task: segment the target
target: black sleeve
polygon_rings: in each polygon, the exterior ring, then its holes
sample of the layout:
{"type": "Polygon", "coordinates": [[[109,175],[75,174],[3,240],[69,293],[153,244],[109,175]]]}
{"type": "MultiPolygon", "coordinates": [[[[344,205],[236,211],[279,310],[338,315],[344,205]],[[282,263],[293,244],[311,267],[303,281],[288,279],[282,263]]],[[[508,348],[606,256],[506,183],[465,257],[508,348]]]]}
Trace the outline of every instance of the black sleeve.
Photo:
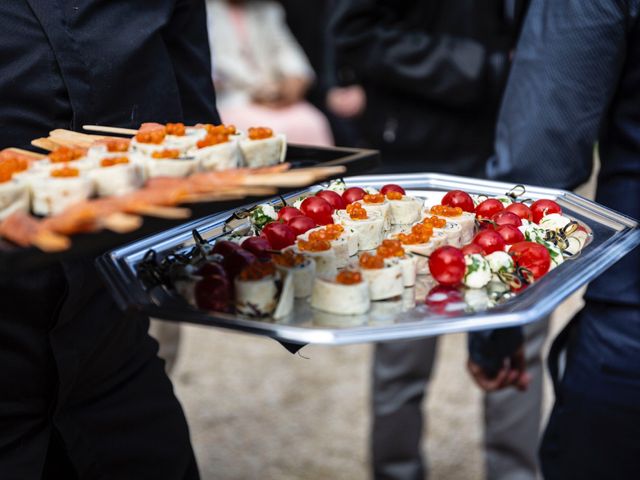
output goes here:
{"type": "Polygon", "coordinates": [[[172,18],[163,31],[163,36],[172,61],[180,93],[184,119],[187,124],[204,123],[221,123],[215,104],[215,95],[211,72],[211,58],[207,30],[206,12],[204,0],[177,0],[172,18]]]}
{"type": "Polygon", "coordinates": [[[496,134],[496,156],[489,161],[487,171],[489,177],[518,183],[522,182],[560,188],[571,189],[588,180],[592,168],[593,149],[609,105],[617,87],[626,52],[626,35],[631,16],[629,2],[613,2],[609,0],[532,0],[516,52],[499,117],[496,134]]]}
{"type": "Polygon", "coordinates": [[[417,97],[455,107],[461,107],[484,101],[490,96],[498,96],[508,69],[508,52],[492,52],[480,43],[472,39],[443,34],[431,35],[422,30],[409,29],[404,24],[401,11],[384,8],[375,0],[340,0],[335,3],[330,25],[335,45],[336,65],[344,83],[352,83],[357,79],[372,84],[403,91],[417,97]]]}

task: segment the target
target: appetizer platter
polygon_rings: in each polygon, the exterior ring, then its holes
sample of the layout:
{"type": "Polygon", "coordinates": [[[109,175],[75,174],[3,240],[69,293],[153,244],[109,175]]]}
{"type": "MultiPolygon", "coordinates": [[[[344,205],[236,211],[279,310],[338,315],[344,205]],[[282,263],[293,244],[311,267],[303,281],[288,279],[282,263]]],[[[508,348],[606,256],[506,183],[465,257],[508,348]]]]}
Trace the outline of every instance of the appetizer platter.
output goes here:
{"type": "Polygon", "coordinates": [[[355,177],[325,183],[261,203],[255,203],[176,228],[110,252],[98,260],[99,267],[121,308],[136,309],[156,318],[221,327],[267,336],[289,344],[341,344],[413,338],[455,332],[526,324],[548,315],[560,302],[625,255],[640,242],[637,222],[570,192],[435,174],[408,175],[355,177]]]}
{"type": "Polygon", "coordinates": [[[379,157],[376,151],[342,148],[317,148],[287,144],[285,136],[265,127],[254,127],[243,133],[228,125],[198,125],[191,127],[178,123],[164,125],[148,123],[135,130],[107,127],[93,127],[109,135],[97,135],[54,129],[47,138],[34,139],[33,144],[49,153],[43,154],[11,148],[0,151],[0,268],[7,271],[42,267],[53,261],[89,255],[96,256],[111,248],[179,224],[190,218],[198,218],[242,205],[253,200],[307,186],[328,178],[364,172],[378,165],[379,157]],[[128,138],[112,134],[127,134],[128,138]]]}

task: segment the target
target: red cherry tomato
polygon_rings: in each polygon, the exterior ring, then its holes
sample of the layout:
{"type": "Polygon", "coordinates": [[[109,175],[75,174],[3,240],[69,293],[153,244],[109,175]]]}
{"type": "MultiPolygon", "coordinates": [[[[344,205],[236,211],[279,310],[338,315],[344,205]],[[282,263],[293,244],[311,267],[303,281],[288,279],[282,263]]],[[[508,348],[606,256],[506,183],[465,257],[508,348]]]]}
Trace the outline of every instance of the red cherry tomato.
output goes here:
{"type": "Polygon", "coordinates": [[[458,310],[463,310],[466,306],[463,295],[457,288],[443,285],[437,285],[430,290],[425,300],[425,304],[435,313],[442,314],[448,312],[453,313],[458,310]],[[452,308],[454,304],[459,304],[459,309],[452,308]]]}
{"type": "Polygon", "coordinates": [[[330,203],[321,197],[313,196],[305,199],[302,203],[300,208],[303,213],[319,225],[324,225],[333,223],[332,214],[334,210],[330,203]]]}
{"type": "Polygon", "coordinates": [[[485,255],[485,253],[483,249],[478,245],[474,243],[470,243],[462,247],[462,251],[463,255],[479,254],[484,255],[485,255]]]}
{"type": "Polygon", "coordinates": [[[452,190],[447,193],[443,198],[441,204],[452,207],[460,207],[464,211],[473,213],[475,209],[473,200],[469,194],[463,191],[459,190],[452,190]]]}
{"type": "Polygon", "coordinates": [[[222,312],[230,310],[231,298],[231,290],[229,281],[225,276],[217,275],[210,275],[196,282],[194,289],[194,293],[196,304],[201,309],[212,311],[220,311],[222,312]]]}
{"type": "Polygon", "coordinates": [[[551,259],[548,250],[543,246],[534,242],[524,241],[515,244],[511,246],[509,253],[513,258],[517,266],[528,269],[533,275],[534,279],[538,279],[544,275],[549,271],[551,264],[551,259]]]}
{"type": "Polygon", "coordinates": [[[323,190],[316,193],[316,196],[320,197],[327,201],[331,205],[334,210],[338,210],[343,209],[346,207],[345,203],[341,195],[333,191],[329,190],[323,190]]]}
{"type": "Polygon", "coordinates": [[[559,214],[563,213],[561,207],[554,201],[546,199],[536,200],[531,206],[531,209],[533,222],[537,224],[545,215],[553,214],[554,213],[559,214]]]}
{"type": "Polygon", "coordinates": [[[482,219],[483,218],[490,219],[492,216],[501,211],[504,210],[504,206],[499,200],[495,199],[487,199],[482,202],[475,208],[475,212],[477,217],[482,219]]]}
{"type": "Polygon", "coordinates": [[[406,192],[401,186],[394,184],[387,184],[382,187],[380,191],[381,194],[386,195],[387,193],[392,191],[400,193],[405,196],[406,192]]]}
{"type": "Polygon", "coordinates": [[[522,225],[522,222],[519,216],[514,213],[503,210],[495,214],[490,219],[495,223],[497,227],[504,225],[511,225],[515,227],[518,227],[522,225]]]}
{"type": "Polygon", "coordinates": [[[432,276],[439,283],[446,286],[454,286],[461,283],[465,272],[466,267],[463,253],[460,249],[450,246],[443,246],[435,250],[430,256],[428,264],[432,276]]]}
{"type": "Polygon", "coordinates": [[[306,216],[301,216],[291,219],[287,224],[295,231],[296,235],[300,235],[317,226],[315,222],[310,218],[306,216]]]}
{"type": "Polygon", "coordinates": [[[231,252],[224,257],[223,265],[230,279],[232,279],[244,269],[244,268],[258,260],[257,256],[250,252],[242,248],[239,248],[231,252]]]}
{"type": "Polygon", "coordinates": [[[252,253],[257,257],[262,260],[267,260],[271,258],[271,254],[267,251],[272,249],[270,242],[266,238],[260,237],[250,237],[241,243],[242,248],[252,253]]]}
{"type": "Polygon", "coordinates": [[[493,230],[483,230],[476,235],[472,241],[472,243],[476,244],[482,248],[487,255],[496,251],[504,251],[506,244],[504,240],[500,234],[493,230]]]}
{"type": "Polygon", "coordinates": [[[226,276],[226,272],[222,264],[215,262],[207,262],[200,267],[196,272],[197,275],[204,277],[211,276],[215,275],[226,276]]]}
{"type": "Polygon", "coordinates": [[[217,240],[212,251],[214,253],[219,254],[225,257],[232,252],[241,248],[239,244],[230,241],[224,240],[217,240]]]}
{"type": "Polygon", "coordinates": [[[303,212],[296,208],[291,206],[286,206],[279,210],[277,216],[278,220],[282,220],[284,223],[288,223],[289,220],[295,217],[304,215],[303,212]]]}
{"type": "Polygon", "coordinates": [[[343,192],[342,197],[346,205],[353,203],[362,199],[366,194],[365,190],[359,187],[350,187],[343,192]]]}
{"type": "Polygon", "coordinates": [[[507,245],[511,245],[525,240],[524,234],[516,227],[509,225],[503,225],[496,229],[496,232],[501,235],[507,245]]]}
{"type": "Polygon", "coordinates": [[[513,213],[517,215],[524,220],[532,221],[532,213],[530,208],[522,203],[512,203],[505,208],[506,211],[513,213]]]}
{"type": "Polygon", "coordinates": [[[263,232],[273,249],[277,250],[281,250],[289,246],[294,244],[297,236],[293,228],[285,224],[277,222],[271,222],[264,226],[263,232]]]}

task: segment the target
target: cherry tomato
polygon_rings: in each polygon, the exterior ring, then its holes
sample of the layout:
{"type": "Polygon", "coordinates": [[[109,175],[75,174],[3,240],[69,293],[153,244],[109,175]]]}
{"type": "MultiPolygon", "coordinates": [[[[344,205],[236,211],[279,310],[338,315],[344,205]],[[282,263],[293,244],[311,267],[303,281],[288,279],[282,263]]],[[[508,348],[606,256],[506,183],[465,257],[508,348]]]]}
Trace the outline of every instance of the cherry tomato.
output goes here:
{"type": "Polygon", "coordinates": [[[515,244],[511,246],[509,253],[513,258],[517,266],[528,269],[533,275],[534,279],[538,279],[544,275],[549,271],[551,264],[551,259],[548,250],[543,246],[535,242],[523,241],[515,244]]]}
{"type": "Polygon", "coordinates": [[[353,203],[362,199],[366,194],[365,190],[359,187],[350,187],[343,192],[342,197],[346,205],[353,203]]]}
{"type": "Polygon", "coordinates": [[[492,216],[501,211],[504,210],[504,206],[499,200],[495,199],[487,199],[480,203],[475,209],[476,216],[479,218],[485,218],[490,219],[492,216]]]}
{"type": "Polygon", "coordinates": [[[324,225],[333,223],[332,214],[334,210],[330,203],[321,197],[313,196],[305,199],[302,203],[300,208],[303,213],[319,225],[324,225]]]}
{"type": "Polygon", "coordinates": [[[271,222],[263,227],[263,232],[272,247],[276,250],[281,250],[295,243],[296,237],[296,233],[293,228],[285,224],[277,222],[271,222]]]}
{"type": "Polygon", "coordinates": [[[449,246],[438,247],[431,255],[428,262],[430,271],[433,278],[441,284],[447,286],[454,286],[460,284],[464,277],[466,266],[464,256],[461,250],[455,247],[449,246]]]}
{"type": "Polygon", "coordinates": [[[197,275],[205,277],[215,275],[226,276],[226,272],[222,264],[215,262],[207,262],[200,267],[196,272],[197,275]]]}
{"type": "Polygon", "coordinates": [[[320,197],[327,201],[331,205],[334,210],[338,210],[343,209],[346,207],[345,203],[341,195],[333,191],[329,190],[322,190],[317,193],[316,196],[320,197]]]}
{"type": "Polygon", "coordinates": [[[464,211],[473,213],[475,208],[473,200],[469,194],[463,191],[459,190],[452,190],[447,193],[443,198],[441,204],[452,207],[460,207],[464,211]]]}
{"type": "Polygon", "coordinates": [[[288,223],[289,220],[295,217],[304,215],[302,211],[297,208],[290,206],[286,206],[279,210],[277,216],[278,220],[282,220],[284,223],[288,223]]]}
{"type": "Polygon", "coordinates": [[[517,215],[524,220],[532,221],[532,213],[530,208],[522,203],[512,203],[505,208],[506,211],[513,213],[517,215]]]}
{"type": "Polygon", "coordinates": [[[271,258],[271,254],[267,251],[272,249],[270,242],[266,238],[260,237],[250,237],[245,240],[241,243],[242,248],[254,254],[258,258],[262,260],[268,260],[271,258]]]}
{"type": "Polygon", "coordinates": [[[239,248],[231,252],[224,257],[223,265],[230,279],[232,279],[244,269],[244,268],[258,260],[257,256],[250,252],[242,248],[239,248]]]}
{"type": "Polygon", "coordinates": [[[194,289],[194,293],[196,304],[201,309],[212,311],[229,311],[231,302],[231,290],[229,281],[225,276],[219,275],[210,275],[196,282],[194,289]]]}
{"type": "Polygon", "coordinates": [[[454,312],[457,310],[463,310],[465,307],[464,299],[463,295],[457,288],[443,285],[437,285],[431,289],[425,299],[425,303],[434,313],[441,314],[454,312]],[[459,308],[452,308],[454,304],[458,304],[459,308]]]}
{"type": "Polygon", "coordinates": [[[463,255],[467,255],[476,254],[486,255],[486,254],[482,248],[478,245],[474,243],[470,243],[462,247],[462,251],[463,255]]]}
{"type": "Polygon", "coordinates": [[[225,257],[230,253],[236,250],[242,248],[237,243],[225,240],[217,240],[212,251],[214,253],[219,254],[225,257]]]}
{"type": "Polygon", "coordinates": [[[482,248],[487,255],[496,251],[504,251],[506,244],[504,240],[500,234],[493,230],[483,230],[476,235],[472,241],[472,243],[476,244],[482,248]]]}
{"type": "Polygon", "coordinates": [[[534,202],[531,206],[532,218],[534,223],[538,223],[544,216],[555,213],[559,214],[563,213],[561,207],[554,201],[546,199],[541,199],[534,202]]]}
{"type": "Polygon", "coordinates": [[[317,226],[315,222],[310,218],[306,216],[301,216],[291,219],[287,224],[295,231],[296,235],[300,235],[317,226]]]}
{"type": "Polygon", "coordinates": [[[495,214],[490,219],[496,224],[496,228],[503,225],[511,225],[515,227],[518,227],[522,225],[522,222],[520,218],[517,214],[503,210],[495,214]]]}
{"type": "Polygon", "coordinates": [[[401,186],[394,184],[387,184],[382,187],[380,191],[381,194],[386,195],[387,193],[392,191],[400,193],[405,196],[406,192],[401,186]]]}
{"type": "Polygon", "coordinates": [[[509,225],[503,225],[496,229],[496,232],[501,235],[507,245],[511,245],[525,240],[524,234],[516,227],[509,225]]]}

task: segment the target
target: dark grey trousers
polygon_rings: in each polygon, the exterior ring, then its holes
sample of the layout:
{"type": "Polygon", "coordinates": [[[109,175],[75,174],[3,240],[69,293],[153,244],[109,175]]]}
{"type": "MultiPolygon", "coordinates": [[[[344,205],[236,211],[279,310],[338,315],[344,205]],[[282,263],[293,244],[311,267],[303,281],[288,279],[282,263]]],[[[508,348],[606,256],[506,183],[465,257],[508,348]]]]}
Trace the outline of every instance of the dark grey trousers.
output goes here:
{"type": "MultiPolygon", "coordinates": [[[[421,452],[421,441],[424,422],[421,405],[427,394],[437,348],[437,337],[418,340],[376,344],[373,363],[371,455],[374,478],[389,480],[421,480],[426,478],[427,470],[421,452]]],[[[492,480],[535,480],[537,473],[537,451],[540,432],[543,372],[541,353],[548,330],[548,319],[525,326],[527,367],[533,381],[526,392],[520,392],[512,388],[484,395],[484,442],[487,479],[492,480]]],[[[460,375],[466,375],[462,364],[460,375]]]]}

